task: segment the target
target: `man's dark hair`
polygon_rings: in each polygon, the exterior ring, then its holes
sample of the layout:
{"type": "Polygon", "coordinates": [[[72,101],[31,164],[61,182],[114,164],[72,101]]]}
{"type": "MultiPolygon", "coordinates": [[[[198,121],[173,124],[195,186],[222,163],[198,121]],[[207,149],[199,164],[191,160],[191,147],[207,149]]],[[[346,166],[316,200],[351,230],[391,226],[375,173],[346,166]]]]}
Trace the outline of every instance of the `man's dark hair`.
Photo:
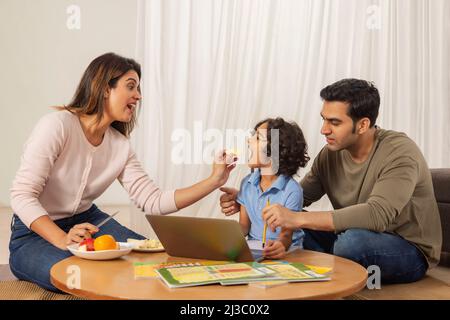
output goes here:
{"type": "Polygon", "coordinates": [[[379,113],[380,99],[379,92],[373,83],[368,81],[356,79],[343,79],[328,86],[322,89],[320,93],[321,98],[326,101],[336,101],[349,103],[349,107],[347,113],[353,120],[353,134],[356,129],[356,122],[365,117],[369,118],[370,122],[370,127],[374,126],[379,113]]]}
{"type": "Polygon", "coordinates": [[[307,144],[302,131],[298,125],[294,122],[287,122],[279,117],[275,119],[269,118],[259,122],[255,127],[255,131],[264,123],[268,122],[267,135],[267,154],[270,158],[272,152],[271,147],[272,138],[271,131],[273,129],[278,129],[279,143],[278,149],[279,151],[279,160],[278,171],[274,174],[279,175],[294,176],[300,167],[305,167],[310,159],[307,152],[307,144]]]}

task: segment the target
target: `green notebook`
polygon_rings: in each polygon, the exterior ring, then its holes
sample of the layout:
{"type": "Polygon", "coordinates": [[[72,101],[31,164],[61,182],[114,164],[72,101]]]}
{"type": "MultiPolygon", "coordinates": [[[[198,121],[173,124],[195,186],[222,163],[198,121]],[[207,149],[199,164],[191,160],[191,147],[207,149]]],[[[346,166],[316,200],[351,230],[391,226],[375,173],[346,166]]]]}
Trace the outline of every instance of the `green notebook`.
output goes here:
{"type": "Polygon", "coordinates": [[[168,287],[173,288],[215,284],[225,281],[246,281],[254,279],[270,279],[277,272],[267,266],[256,262],[249,262],[247,263],[230,263],[217,265],[180,267],[162,268],[155,270],[168,287]]]}
{"type": "Polygon", "coordinates": [[[325,281],[330,280],[329,274],[321,274],[300,263],[288,263],[284,262],[267,264],[263,264],[255,262],[249,262],[247,263],[229,263],[217,265],[199,266],[185,266],[164,268],[156,269],[155,271],[168,287],[173,288],[215,284],[230,285],[257,283],[264,287],[265,283],[269,284],[275,281],[284,283],[293,282],[325,281]]]}
{"type": "Polygon", "coordinates": [[[321,274],[314,271],[301,263],[274,263],[266,266],[274,271],[270,276],[270,278],[262,279],[229,279],[219,282],[223,285],[235,285],[240,284],[253,283],[257,282],[260,286],[265,287],[265,281],[268,287],[278,281],[278,284],[292,282],[300,282],[323,281],[327,281],[331,278],[326,274],[321,274]]]}

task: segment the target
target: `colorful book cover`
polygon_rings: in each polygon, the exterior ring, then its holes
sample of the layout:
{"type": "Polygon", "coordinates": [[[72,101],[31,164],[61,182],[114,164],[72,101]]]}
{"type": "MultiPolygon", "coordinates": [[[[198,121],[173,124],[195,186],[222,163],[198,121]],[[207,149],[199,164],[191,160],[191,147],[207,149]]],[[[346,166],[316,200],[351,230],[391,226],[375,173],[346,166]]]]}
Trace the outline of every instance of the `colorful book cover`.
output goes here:
{"type": "Polygon", "coordinates": [[[317,273],[324,275],[328,275],[332,273],[332,268],[330,267],[326,267],[310,265],[304,265],[317,273]]]}
{"type": "Polygon", "coordinates": [[[158,274],[154,271],[157,269],[164,267],[169,267],[192,266],[197,266],[201,265],[198,262],[192,263],[181,262],[173,263],[149,262],[136,262],[132,265],[134,265],[134,275],[135,279],[142,278],[153,278],[158,277],[158,274]]]}
{"type": "Polygon", "coordinates": [[[205,285],[217,283],[227,280],[248,280],[256,278],[264,278],[269,277],[275,273],[275,271],[261,264],[254,262],[250,262],[248,263],[231,263],[219,265],[201,266],[186,267],[164,268],[157,269],[155,270],[163,281],[171,288],[205,285]]]}
{"type": "Polygon", "coordinates": [[[176,262],[158,262],[154,261],[142,262],[136,262],[133,264],[134,268],[134,275],[135,279],[146,278],[155,278],[159,276],[155,270],[161,268],[184,267],[202,266],[222,264],[229,263],[225,261],[219,261],[203,260],[205,261],[187,262],[180,261],[176,262]]]}
{"type": "Polygon", "coordinates": [[[301,282],[320,281],[324,281],[331,280],[327,274],[321,274],[304,265],[300,263],[286,263],[276,263],[266,264],[266,266],[275,272],[270,275],[270,279],[228,279],[221,281],[221,285],[233,285],[249,283],[256,283],[253,285],[264,287],[270,287],[283,284],[290,282],[301,282]]]}

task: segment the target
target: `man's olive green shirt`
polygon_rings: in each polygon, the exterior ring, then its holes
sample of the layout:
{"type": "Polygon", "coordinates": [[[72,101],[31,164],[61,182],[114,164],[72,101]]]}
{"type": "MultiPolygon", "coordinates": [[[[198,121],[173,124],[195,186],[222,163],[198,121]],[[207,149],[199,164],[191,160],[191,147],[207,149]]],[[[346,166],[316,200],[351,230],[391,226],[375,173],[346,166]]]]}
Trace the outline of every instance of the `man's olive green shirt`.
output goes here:
{"type": "Polygon", "coordinates": [[[332,151],[324,147],[314,161],[311,171],[304,178],[301,182],[304,193],[304,205],[307,206],[327,194],[333,206],[333,221],[337,233],[354,228],[368,229],[372,231],[393,233],[398,235],[415,245],[425,254],[430,267],[435,266],[439,261],[442,242],[442,235],[440,218],[437,204],[435,199],[431,176],[428,166],[420,150],[414,142],[404,134],[399,132],[377,129],[374,146],[367,160],[360,164],[354,162],[347,150],[332,151]]]}

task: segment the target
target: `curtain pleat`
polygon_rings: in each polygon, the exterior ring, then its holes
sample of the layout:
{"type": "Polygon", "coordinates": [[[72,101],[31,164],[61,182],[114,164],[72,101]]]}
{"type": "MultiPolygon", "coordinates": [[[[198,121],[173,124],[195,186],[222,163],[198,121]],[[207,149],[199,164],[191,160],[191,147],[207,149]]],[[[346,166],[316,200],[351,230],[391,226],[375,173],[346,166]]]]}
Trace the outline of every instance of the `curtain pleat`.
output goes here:
{"type": "MultiPolygon", "coordinates": [[[[139,0],[137,57],[143,66],[142,89],[144,98],[133,140],[136,152],[151,176],[164,189],[178,188],[192,184],[210,175],[211,166],[204,163],[201,149],[226,130],[245,130],[251,128],[262,118],[280,116],[297,122],[303,130],[309,145],[310,154],[313,158],[326,143],[320,133],[321,119],[319,113],[322,105],[319,94],[321,88],[342,78],[353,77],[374,81],[380,91],[382,101],[378,123],[381,127],[405,132],[415,141],[424,153],[430,167],[448,167],[450,158],[449,131],[450,71],[449,67],[450,1],[441,0],[151,0],[139,0]],[[185,153],[187,163],[174,163],[172,153],[177,142],[175,134],[184,131],[188,149],[185,153]]],[[[220,192],[216,192],[179,213],[197,216],[222,217],[218,203],[220,192]]],[[[227,185],[237,187],[249,170],[245,165],[240,165],[233,173],[227,185]]],[[[143,215],[133,214],[131,221],[137,231],[148,232],[143,215]]],[[[330,208],[325,198],[316,208],[330,208]]],[[[301,169],[298,179],[306,173],[308,169],[301,169]]]]}

